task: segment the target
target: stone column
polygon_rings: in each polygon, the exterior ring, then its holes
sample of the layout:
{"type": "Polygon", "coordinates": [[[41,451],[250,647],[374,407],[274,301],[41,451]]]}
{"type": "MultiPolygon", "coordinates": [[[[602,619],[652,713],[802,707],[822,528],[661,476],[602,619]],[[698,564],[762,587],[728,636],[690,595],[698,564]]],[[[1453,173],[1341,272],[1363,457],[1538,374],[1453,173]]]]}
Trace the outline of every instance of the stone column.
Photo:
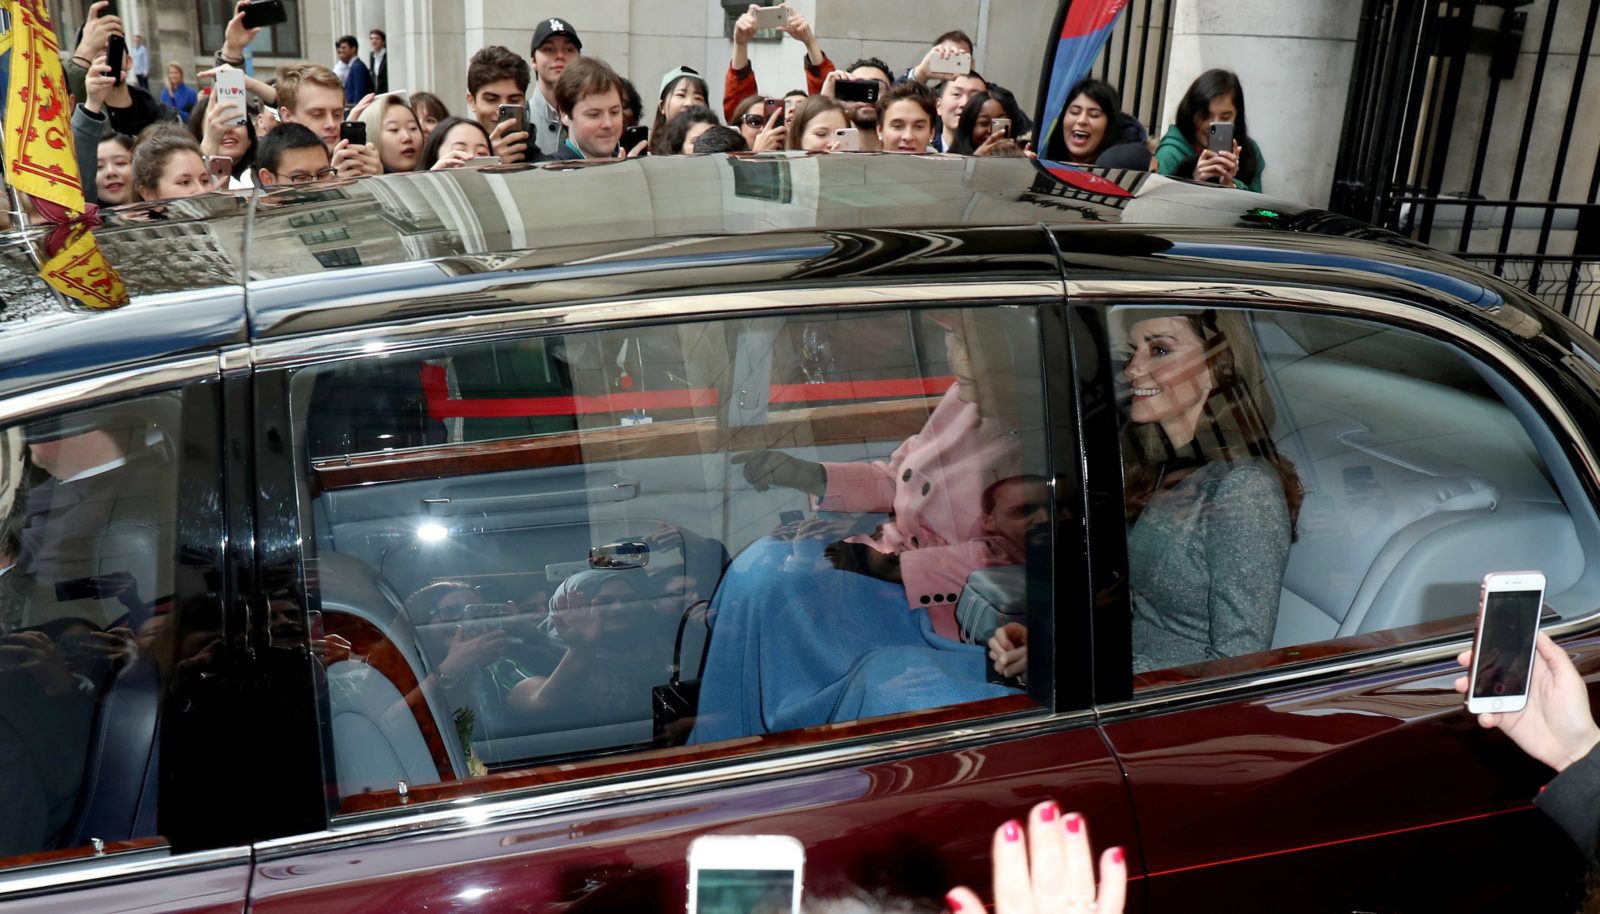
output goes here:
{"type": "Polygon", "coordinates": [[[1165,110],[1162,123],[1147,125],[1158,137],[1171,125],[1177,104],[1194,78],[1209,68],[1224,68],[1238,73],[1246,95],[1248,127],[1267,163],[1262,190],[1288,200],[1325,206],[1328,202],[1351,72],[1361,3],[1319,0],[1174,0],[1173,36],[1165,89],[1165,110]]]}

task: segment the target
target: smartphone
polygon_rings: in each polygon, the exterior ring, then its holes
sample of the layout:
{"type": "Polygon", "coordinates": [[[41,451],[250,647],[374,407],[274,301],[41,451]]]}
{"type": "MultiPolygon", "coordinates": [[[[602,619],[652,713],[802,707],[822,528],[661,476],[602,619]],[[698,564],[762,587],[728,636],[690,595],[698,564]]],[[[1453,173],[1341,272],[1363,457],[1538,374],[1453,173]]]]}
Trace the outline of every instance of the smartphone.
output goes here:
{"type": "Polygon", "coordinates": [[[124,67],[127,57],[127,50],[125,38],[120,34],[113,33],[109,37],[107,46],[106,61],[111,68],[114,81],[114,85],[122,85],[124,78],[124,67]]]}
{"type": "Polygon", "coordinates": [[[788,23],[789,11],[786,6],[779,5],[770,7],[758,7],[753,14],[757,29],[773,29],[780,28],[788,23]]]}
{"type": "MultiPolygon", "coordinates": [[[[764,114],[764,121],[770,121],[774,112],[780,111],[784,109],[784,100],[780,98],[769,98],[764,100],[763,106],[764,114]]],[[[777,126],[781,126],[785,123],[784,118],[781,114],[775,124],[777,126]]]]}
{"type": "Polygon", "coordinates": [[[859,131],[855,128],[843,128],[834,130],[834,137],[839,143],[839,151],[860,151],[860,144],[859,131]]]}
{"type": "Polygon", "coordinates": [[[1506,713],[1520,711],[1525,707],[1530,687],[1536,635],[1542,610],[1546,578],[1539,571],[1489,573],[1483,580],[1467,700],[1468,711],[1472,713],[1506,713]]]}
{"type": "Polygon", "coordinates": [[[1008,118],[993,118],[991,124],[991,135],[1002,135],[1009,136],[1012,121],[1008,118]]]}
{"type": "Polygon", "coordinates": [[[779,520],[782,525],[799,524],[805,520],[805,515],[803,511],[795,510],[788,510],[779,512],[779,520]]]}
{"type": "Polygon", "coordinates": [[[972,67],[972,54],[964,52],[958,52],[936,66],[940,72],[957,75],[963,75],[970,74],[972,67]]]}
{"type": "Polygon", "coordinates": [[[878,99],[881,85],[876,79],[862,80],[836,81],[834,87],[836,100],[843,102],[853,102],[875,104],[878,99]]]}
{"type": "Polygon", "coordinates": [[[1235,123],[1230,122],[1214,121],[1209,125],[1208,147],[1210,151],[1214,153],[1231,152],[1233,148],[1235,123]]]}
{"type": "MultiPolygon", "coordinates": [[[[118,10],[115,0],[108,0],[107,4],[100,12],[100,17],[114,17],[118,16],[118,10]]],[[[92,6],[95,0],[89,0],[85,7],[92,6]]]]}
{"type": "Polygon", "coordinates": [[[340,139],[349,141],[350,145],[364,145],[368,142],[365,123],[358,121],[343,121],[340,126],[340,139]]]}
{"type": "Polygon", "coordinates": [[[220,104],[225,102],[233,104],[239,113],[230,123],[237,125],[245,124],[247,105],[245,94],[244,72],[237,69],[228,69],[220,71],[216,76],[211,104],[220,104]]]}
{"type": "Polygon", "coordinates": [[[225,188],[231,176],[234,163],[232,157],[220,155],[214,155],[205,157],[205,164],[207,172],[225,188]]]}
{"type": "Polygon", "coordinates": [[[720,914],[724,912],[785,912],[799,914],[805,851],[797,839],[787,836],[719,836],[700,836],[689,847],[689,893],[688,914],[720,914]]]}
{"type": "Polygon", "coordinates": [[[498,156],[484,156],[468,159],[461,165],[468,168],[494,166],[502,164],[502,159],[498,156]]]}
{"type": "Polygon", "coordinates": [[[497,111],[497,122],[514,121],[518,123],[517,133],[523,131],[524,108],[520,105],[499,105],[497,111]]]}
{"type": "Polygon", "coordinates": [[[625,129],[622,134],[621,147],[624,153],[629,152],[640,143],[645,142],[649,139],[649,127],[645,125],[636,125],[625,129]]]}
{"type": "Polygon", "coordinates": [[[242,25],[247,29],[270,26],[284,23],[289,19],[282,0],[253,0],[243,11],[242,25]]]}

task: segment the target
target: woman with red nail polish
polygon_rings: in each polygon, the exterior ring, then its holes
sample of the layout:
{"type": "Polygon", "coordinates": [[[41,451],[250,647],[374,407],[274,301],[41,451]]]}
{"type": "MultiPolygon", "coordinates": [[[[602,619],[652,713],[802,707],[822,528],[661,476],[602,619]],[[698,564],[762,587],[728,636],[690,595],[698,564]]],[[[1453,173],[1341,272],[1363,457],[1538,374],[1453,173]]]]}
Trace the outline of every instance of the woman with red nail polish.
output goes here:
{"type": "MultiPolygon", "coordinates": [[[[1098,885],[1087,824],[1083,816],[1075,812],[1063,813],[1057,803],[1049,800],[1034,807],[1025,824],[1013,819],[997,828],[993,842],[993,888],[995,895],[995,914],[1061,914],[1065,912],[1093,912],[1097,914],[1120,914],[1124,908],[1127,872],[1125,854],[1120,847],[1109,848],[1100,855],[1098,885]]],[[[952,914],[979,914],[985,910],[981,899],[965,886],[954,889],[945,898],[952,914]]]]}

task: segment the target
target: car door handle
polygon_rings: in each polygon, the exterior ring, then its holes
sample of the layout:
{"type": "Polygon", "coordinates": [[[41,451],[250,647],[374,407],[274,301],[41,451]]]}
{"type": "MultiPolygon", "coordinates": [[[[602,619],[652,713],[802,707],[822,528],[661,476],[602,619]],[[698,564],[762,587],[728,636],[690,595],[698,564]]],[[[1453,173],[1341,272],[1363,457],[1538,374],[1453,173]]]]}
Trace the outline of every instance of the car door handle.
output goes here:
{"type": "Polygon", "coordinates": [[[605,486],[555,492],[462,498],[440,497],[422,499],[423,508],[429,516],[489,515],[541,509],[627,501],[640,495],[641,487],[637,481],[624,481],[605,486]]]}

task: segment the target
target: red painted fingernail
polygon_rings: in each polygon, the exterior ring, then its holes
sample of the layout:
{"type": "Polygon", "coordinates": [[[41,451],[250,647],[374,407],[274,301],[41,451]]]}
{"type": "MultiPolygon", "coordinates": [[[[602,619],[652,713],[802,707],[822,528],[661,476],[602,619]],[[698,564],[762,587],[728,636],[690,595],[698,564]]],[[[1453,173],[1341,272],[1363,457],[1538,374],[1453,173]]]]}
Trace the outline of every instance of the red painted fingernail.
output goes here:
{"type": "Polygon", "coordinates": [[[1082,817],[1076,813],[1071,813],[1066,818],[1066,826],[1068,831],[1075,834],[1081,831],[1083,823],[1082,817]]]}
{"type": "Polygon", "coordinates": [[[955,912],[962,912],[964,908],[959,898],[953,892],[945,896],[946,904],[950,911],[955,912]]]}
{"type": "Polygon", "coordinates": [[[1003,831],[1004,837],[1007,842],[1015,842],[1020,840],[1021,836],[1020,823],[1015,820],[1010,820],[1003,827],[1003,831]]]}
{"type": "Polygon", "coordinates": [[[1041,821],[1048,822],[1054,821],[1060,813],[1058,804],[1052,801],[1044,804],[1039,813],[1041,821]]]}
{"type": "Polygon", "coordinates": [[[1113,863],[1120,864],[1124,863],[1125,859],[1124,850],[1120,847],[1113,847],[1110,852],[1110,856],[1113,863]]]}

